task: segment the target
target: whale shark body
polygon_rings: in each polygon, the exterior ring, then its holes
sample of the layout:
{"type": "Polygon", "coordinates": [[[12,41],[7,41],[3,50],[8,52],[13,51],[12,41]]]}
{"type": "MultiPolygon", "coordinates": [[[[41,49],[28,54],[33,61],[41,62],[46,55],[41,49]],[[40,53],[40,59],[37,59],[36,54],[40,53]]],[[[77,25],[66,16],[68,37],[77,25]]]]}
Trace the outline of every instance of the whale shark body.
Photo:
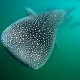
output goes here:
{"type": "Polygon", "coordinates": [[[34,69],[38,69],[44,65],[50,56],[51,53],[55,43],[57,30],[58,28],[58,26],[67,14],[71,11],[72,11],[73,8],[70,8],[66,10],[50,10],[43,12],[39,14],[36,13],[32,10],[28,8],[26,9],[28,16],[17,21],[12,24],[6,29],[2,32],[1,39],[2,42],[5,47],[9,50],[12,55],[18,59],[18,60],[26,65],[28,65],[34,69]]]}

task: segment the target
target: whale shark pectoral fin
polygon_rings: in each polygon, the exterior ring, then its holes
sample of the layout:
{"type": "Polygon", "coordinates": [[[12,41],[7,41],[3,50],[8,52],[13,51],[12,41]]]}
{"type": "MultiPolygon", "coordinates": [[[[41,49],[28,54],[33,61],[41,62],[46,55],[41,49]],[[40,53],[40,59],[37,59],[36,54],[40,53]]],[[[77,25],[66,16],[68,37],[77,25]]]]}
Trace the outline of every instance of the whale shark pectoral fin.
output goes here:
{"type": "Polygon", "coordinates": [[[32,10],[29,8],[25,7],[25,10],[28,16],[34,15],[38,14],[36,13],[32,10]]]}

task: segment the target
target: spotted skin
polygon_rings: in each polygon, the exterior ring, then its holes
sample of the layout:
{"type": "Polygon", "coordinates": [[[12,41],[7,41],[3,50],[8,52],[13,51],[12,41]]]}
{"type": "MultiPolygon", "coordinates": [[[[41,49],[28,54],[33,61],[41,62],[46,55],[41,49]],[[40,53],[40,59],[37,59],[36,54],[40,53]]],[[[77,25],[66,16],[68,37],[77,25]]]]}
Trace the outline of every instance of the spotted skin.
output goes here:
{"type": "Polygon", "coordinates": [[[12,55],[16,57],[18,60],[27,65],[28,65],[34,69],[38,69],[44,65],[48,59],[50,55],[53,48],[54,48],[54,44],[56,39],[56,35],[58,26],[64,17],[67,13],[67,11],[65,10],[49,10],[51,11],[47,11],[39,14],[32,15],[28,15],[30,16],[21,19],[10,25],[7,29],[3,31],[1,38],[1,40],[4,46],[10,51],[12,55]]]}

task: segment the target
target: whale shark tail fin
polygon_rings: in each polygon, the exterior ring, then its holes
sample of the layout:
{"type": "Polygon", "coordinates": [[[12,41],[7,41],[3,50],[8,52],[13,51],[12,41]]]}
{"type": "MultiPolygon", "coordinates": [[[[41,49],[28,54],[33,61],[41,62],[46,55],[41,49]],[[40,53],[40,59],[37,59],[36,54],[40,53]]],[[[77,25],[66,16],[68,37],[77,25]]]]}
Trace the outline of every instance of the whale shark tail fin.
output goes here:
{"type": "Polygon", "coordinates": [[[66,17],[62,20],[64,20],[64,23],[68,22],[72,20],[72,15],[67,15],[75,9],[75,7],[72,7],[67,9],[62,13],[66,15],[63,17],[66,17]]]}
{"type": "Polygon", "coordinates": [[[72,7],[65,10],[68,14],[69,13],[75,9],[75,7],[72,7]]]}

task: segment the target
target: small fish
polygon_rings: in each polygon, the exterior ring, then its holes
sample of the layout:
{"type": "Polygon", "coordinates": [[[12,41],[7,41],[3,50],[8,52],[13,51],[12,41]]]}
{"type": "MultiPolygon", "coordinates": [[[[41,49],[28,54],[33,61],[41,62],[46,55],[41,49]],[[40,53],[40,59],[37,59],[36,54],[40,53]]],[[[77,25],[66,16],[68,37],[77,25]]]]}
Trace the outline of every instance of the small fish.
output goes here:
{"type": "Polygon", "coordinates": [[[1,36],[1,40],[4,46],[9,50],[12,55],[18,59],[18,60],[26,65],[28,65],[34,69],[38,69],[44,65],[50,56],[51,53],[55,43],[57,30],[58,28],[58,26],[67,14],[73,10],[73,8],[70,8],[66,10],[48,10],[44,12],[38,14],[36,13],[32,10],[28,8],[26,8],[26,11],[28,16],[17,21],[10,25],[7,29],[3,31],[1,36]]]}

